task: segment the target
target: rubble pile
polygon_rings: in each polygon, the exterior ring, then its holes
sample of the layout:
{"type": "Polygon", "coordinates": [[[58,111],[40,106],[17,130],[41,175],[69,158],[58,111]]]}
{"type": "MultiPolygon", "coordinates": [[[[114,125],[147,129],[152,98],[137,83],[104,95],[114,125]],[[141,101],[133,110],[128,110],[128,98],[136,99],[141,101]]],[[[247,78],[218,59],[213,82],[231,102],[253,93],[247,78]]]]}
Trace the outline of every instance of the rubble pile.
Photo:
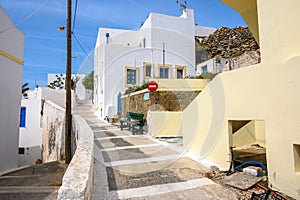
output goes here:
{"type": "Polygon", "coordinates": [[[236,26],[238,27],[232,28],[223,27],[217,30],[206,38],[202,39],[200,43],[208,53],[211,58],[228,58],[230,53],[231,58],[239,56],[246,52],[259,50],[259,47],[248,27],[236,26]]]}

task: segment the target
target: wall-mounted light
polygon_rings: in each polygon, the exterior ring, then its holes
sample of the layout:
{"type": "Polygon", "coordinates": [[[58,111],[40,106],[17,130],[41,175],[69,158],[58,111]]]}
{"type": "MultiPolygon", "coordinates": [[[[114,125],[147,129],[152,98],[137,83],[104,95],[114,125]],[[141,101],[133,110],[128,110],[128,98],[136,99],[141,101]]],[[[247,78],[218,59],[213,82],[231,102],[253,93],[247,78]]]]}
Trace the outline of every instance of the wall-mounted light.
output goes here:
{"type": "Polygon", "coordinates": [[[56,28],[58,29],[56,30],[60,31],[64,31],[65,30],[65,26],[60,26],[56,28]]]}

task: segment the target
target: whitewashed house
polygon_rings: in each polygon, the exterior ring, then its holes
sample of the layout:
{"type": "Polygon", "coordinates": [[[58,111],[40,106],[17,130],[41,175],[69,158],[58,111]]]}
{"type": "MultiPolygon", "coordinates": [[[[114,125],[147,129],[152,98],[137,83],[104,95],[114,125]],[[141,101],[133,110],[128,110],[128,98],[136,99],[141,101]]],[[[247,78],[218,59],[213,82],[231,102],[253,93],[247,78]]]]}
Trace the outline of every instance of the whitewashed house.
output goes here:
{"type": "Polygon", "coordinates": [[[3,8],[0,5],[0,64],[1,68],[0,79],[0,133],[0,172],[6,171],[18,167],[19,124],[21,98],[22,76],[24,61],[23,63],[24,55],[24,34],[14,26],[14,24],[12,20],[3,8]]]}
{"type": "MultiPolygon", "coordinates": [[[[82,82],[86,76],[87,75],[81,74],[72,74],[71,77],[74,80],[76,80],[76,85],[74,93],[75,93],[75,98],[81,100],[90,99],[91,97],[91,91],[87,90],[84,86],[82,82]]],[[[59,89],[65,89],[65,74],[48,74],[48,78],[47,85],[48,85],[59,78],[59,76],[62,80],[63,84],[62,83],[62,88],[56,88],[59,89]]]]}
{"type": "Polygon", "coordinates": [[[214,73],[218,73],[223,72],[224,69],[227,64],[228,66],[229,60],[228,58],[213,58],[198,64],[196,70],[196,75],[201,75],[203,73],[209,73],[207,72],[214,73]]]}
{"type": "Polygon", "coordinates": [[[19,148],[18,165],[21,166],[27,165],[31,165],[35,164],[38,159],[41,159],[42,147],[42,129],[40,126],[41,109],[42,89],[36,86],[35,90],[31,90],[27,92],[28,96],[28,99],[22,99],[21,102],[20,130],[19,139],[19,148]]]}
{"type": "Polygon", "coordinates": [[[181,16],[177,17],[154,13],[150,13],[145,21],[139,30],[127,30],[104,28],[99,29],[95,50],[94,59],[94,104],[100,118],[110,117],[120,112],[120,96],[130,87],[142,85],[152,78],[177,79],[184,78],[188,76],[195,76],[196,72],[195,59],[195,33],[202,35],[210,33],[214,31],[214,29],[210,32],[204,29],[208,33],[200,34],[199,29],[195,30],[194,19],[194,12],[190,9],[185,9],[181,16]]]}

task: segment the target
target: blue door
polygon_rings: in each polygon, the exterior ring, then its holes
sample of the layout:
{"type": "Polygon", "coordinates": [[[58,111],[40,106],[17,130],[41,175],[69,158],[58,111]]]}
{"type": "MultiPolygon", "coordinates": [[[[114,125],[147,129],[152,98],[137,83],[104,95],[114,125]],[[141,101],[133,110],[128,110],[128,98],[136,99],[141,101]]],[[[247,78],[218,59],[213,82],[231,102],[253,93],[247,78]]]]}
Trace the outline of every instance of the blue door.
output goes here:
{"type": "Polygon", "coordinates": [[[119,92],[118,97],[118,105],[117,114],[120,115],[121,113],[122,106],[121,105],[121,96],[122,96],[121,92],[119,92]]]}

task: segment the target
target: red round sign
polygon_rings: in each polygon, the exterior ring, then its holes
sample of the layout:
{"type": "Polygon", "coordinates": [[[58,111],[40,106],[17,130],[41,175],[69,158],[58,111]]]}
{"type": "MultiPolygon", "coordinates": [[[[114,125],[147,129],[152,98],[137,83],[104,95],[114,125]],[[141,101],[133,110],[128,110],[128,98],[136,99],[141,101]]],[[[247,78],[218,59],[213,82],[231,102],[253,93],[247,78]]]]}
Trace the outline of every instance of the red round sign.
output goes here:
{"type": "Polygon", "coordinates": [[[151,92],[155,92],[158,88],[158,84],[154,81],[150,81],[147,86],[148,90],[151,92]]]}

